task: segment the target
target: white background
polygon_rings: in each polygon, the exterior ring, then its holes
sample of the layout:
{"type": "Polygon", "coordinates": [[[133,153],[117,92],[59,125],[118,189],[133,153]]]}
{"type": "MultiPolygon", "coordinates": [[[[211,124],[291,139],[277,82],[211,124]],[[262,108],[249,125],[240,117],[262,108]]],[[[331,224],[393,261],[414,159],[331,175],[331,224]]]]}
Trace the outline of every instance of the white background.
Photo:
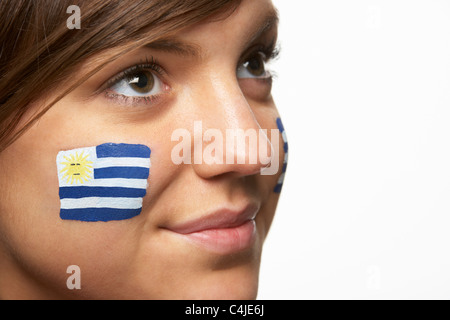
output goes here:
{"type": "Polygon", "coordinates": [[[281,57],[273,66],[278,74],[274,87],[274,95],[285,126],[289,143],[289,162],[287,175],[274,222],[264,248],[258,299],[450,299],[450,0],[273,0],[281,15],[280,35],[281,57]]]}

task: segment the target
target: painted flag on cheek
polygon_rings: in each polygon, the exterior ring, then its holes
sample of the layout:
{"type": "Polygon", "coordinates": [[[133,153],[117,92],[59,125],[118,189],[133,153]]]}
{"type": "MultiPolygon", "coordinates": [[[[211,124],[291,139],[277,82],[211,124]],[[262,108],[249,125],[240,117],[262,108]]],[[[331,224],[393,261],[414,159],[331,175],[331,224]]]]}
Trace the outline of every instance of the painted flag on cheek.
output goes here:
{"type": "Polygon", "coordinates": [[[68,220],[91,221],[105,221],[129,219],[141,213],[143,198],[146,194],[150,165],[150,157],[151,151],[146,145],[132,144],[119,144],[107,143],[94,147],[89,147],[59,152],[57,156],[57,165],[59,185],[59,194],[61,206],[60,215],[61,219],[68,220]]]}
{"type": "Polygon", "coordinates": [[[280,118],[277,118],[277,126],[281,134],[283,141],[284,158],[283,163],[282,172],[274,189],[275,194],[276,193],[281,193],[282,187],[284,182],[288,159],[288,143],[285,130],[282,122],[280,118]]]}

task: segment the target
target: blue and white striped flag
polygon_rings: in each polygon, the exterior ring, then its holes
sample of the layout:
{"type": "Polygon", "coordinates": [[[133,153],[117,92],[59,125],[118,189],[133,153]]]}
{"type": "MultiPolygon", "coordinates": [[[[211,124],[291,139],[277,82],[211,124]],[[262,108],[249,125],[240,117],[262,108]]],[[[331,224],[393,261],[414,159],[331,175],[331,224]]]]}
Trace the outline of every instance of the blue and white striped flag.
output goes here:
{"type": "Polygon", "coordinates": [[[65,220],[96,221],[107,221],[129,219],[141,213],[143,198],[146,194],[150,165],[150,157],[151,151],[146,145],[130,144],[118,144],[108,143],[93,147],[82,148],[59,152],[57,156],[57,165],[59,184],[59,193],[61,204],[60,217],[65,220]]]}
{"type": "Polygon", "coordinates": [[[281,193],[282,187],[284,182],[286,170],[287,170],[288,154],[288,143],[285,130],[282,122],[280,118],[277,118],[276,122],[279,130],[282,136],[283,142],[283,147],[284,153],[285,153],[283,162],[282,173],[279,178],[275,187],[274,190],[275,193],[281,193]]]}

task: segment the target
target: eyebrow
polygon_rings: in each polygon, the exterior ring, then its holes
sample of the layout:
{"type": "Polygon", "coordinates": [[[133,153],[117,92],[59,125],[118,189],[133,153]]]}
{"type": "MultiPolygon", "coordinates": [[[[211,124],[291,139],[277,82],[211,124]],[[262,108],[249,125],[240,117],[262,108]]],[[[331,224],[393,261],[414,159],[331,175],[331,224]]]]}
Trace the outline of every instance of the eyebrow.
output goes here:
{"type": "MultiPolygon", "coordinates": [[[[188,43],[178,40],[175,38],[167,38],[163,39],[159,39],[145,45],[143,46],[146,48],[153,49],[175,54],[186,57],[195,57],[197,58],[202,56],[202,51],[201,47],[192,43],[188,43]]],[[[263,35],[268,31],[277,26],[279,22],[279,16],[277,11],[273,6],[265,16],[261,23],[258,23],[257,27],[252,29],[244,38],[248,39],[245,43],[250,44],[255,41],[263,35]]]]}
{"type": "Polygon", "coordinates": [[[147,48],[173,53],[183,56],[190,57],[188,56],[196,57],[201,56],[201,51],[200,47],[193,44],[183,42],[173,38],[165,38],[167,39],[162,39],[154,41],[145,45],[144,47],[147,48]]]}
{"type": "Polygon", "coordinates": [[[278,12],[273,6],[270,11],[266,14],[265,19],[258,26],[255,30],[250,30],[253,32],[248,33],[247,38],[248,39],[249,39],[248,43],[251,43],[255,41],[267,32],[273,28],[278,26],[279,21],[279,17],[278,12]]]}

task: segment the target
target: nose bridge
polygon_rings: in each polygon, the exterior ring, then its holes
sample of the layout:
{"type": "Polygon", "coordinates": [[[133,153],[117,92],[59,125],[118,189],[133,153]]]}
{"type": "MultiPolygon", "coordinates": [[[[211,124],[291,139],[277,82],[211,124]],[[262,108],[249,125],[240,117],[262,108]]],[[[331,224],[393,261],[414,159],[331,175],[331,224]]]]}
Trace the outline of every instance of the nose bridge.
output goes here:
{"type": "Polygon", "coordinates": [[[210,88],[209,92],[204,93],[208,101],[208,109],[211,110],[211,116],[207,117],[209,126],[225,131],[227,130],[240,129],[246,130],[251,129],[258,130],[260,127],[258,122],[245,96],[241,90],[235,74],[230,74],[230,71],[225,77],[225,72],[220,73],[214,72],[216,73],[211,73],[209,78],[210,88]]]}
{"type": "MultiPolygon", "coordinates": [[[[265,168],[269,161],[261,161],[259,151],[261,144],[268,153],[270,158],[272,148],[267,135],[263,134],[258,121],[249,103],[240,88],[236,75],[224,72],[211,72],[205,81],[202,92],[197,94],[196,100],[201,100],[198,105],[201,113],[201,123],[203,135],[202,139],[194,139],[194,157],[195,169],[199,175],[210,176],[219,175],[228,172],[238,173],[242,175],[258,174],[264,166],[265,168]],[[203,161],[198,162],[199,156],[203,156],[203,161]]],[[[196,130],[199,131],[199,125],[196,130]]]]}

